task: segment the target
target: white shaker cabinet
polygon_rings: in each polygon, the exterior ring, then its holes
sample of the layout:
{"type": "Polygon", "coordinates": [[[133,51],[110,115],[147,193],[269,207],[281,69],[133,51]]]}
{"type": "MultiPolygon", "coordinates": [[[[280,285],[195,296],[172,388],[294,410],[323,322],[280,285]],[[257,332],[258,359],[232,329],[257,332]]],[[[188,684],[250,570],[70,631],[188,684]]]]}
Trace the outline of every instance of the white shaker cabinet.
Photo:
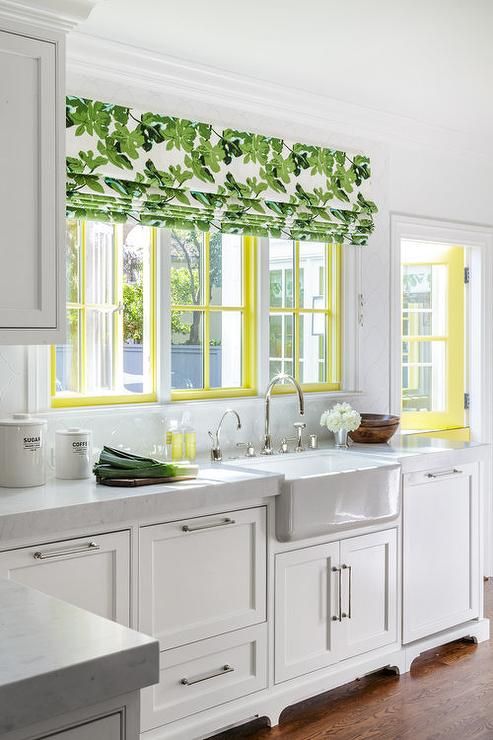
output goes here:
{"type": "Polygon", "coordinates": [[[313,546],[276,555],[275,592],[275,678],[277,683],[329,666],[339,661],[397,641],[397,540],[395,528],[377,533],[359,536],[332,543],[313,546]]]}
{"type": "Polygon", "coordinates": [[[344,620],[343,651],[344,657],[355,656],[391,643],[397,640],[397,607],[398,599],[397,576],[397,538],[395,529],[350,538],[340,542],[340,555],[343,595],[347,596],[342,606],[343,612],[348,617],[344,620]]]}
{"type": "Polygon", "coordinates": [[[44,29],[3,21],[0,14],[0,255],[2,267],[0,271],[0,344],[43,344],[63,340],[65,320],[64,217],[64,91],[63,87],[64,61],[64,36],[44,29]]]}
{"type": "Polygon", "coordinates": [[[408,643],[479,617],[481,596],[479,466],[475,463],[404,475],[403,498],[403,642],[408,643]]]}
{"type": "Polygon", "coordinates": [[[266,618],[266,517],[265,506],[140,528],[139,585],[139,630],[158,638],[164,650],[263,622],[266,618]]]}
{"type": "Polygon", "coordinates": [[[129,530],[69,540],[0,552],[0,577],[8,578],[107,618],[128,626],[130,614],[130,537],[129,530]]]}

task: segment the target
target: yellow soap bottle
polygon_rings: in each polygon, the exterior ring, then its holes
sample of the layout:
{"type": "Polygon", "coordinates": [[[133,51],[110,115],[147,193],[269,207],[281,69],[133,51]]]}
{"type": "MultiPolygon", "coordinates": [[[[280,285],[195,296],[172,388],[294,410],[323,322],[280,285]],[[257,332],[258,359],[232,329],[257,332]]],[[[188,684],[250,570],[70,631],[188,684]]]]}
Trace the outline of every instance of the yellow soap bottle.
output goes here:
{"type": "Polygon", "coordinates": [[[186,460],[190,462],[194,462],[196,458],[196,432],[191,423],[191,417],[188,413],[183,415],[182,423],[182,427],[184,438],[184,451],[186,460]]]}

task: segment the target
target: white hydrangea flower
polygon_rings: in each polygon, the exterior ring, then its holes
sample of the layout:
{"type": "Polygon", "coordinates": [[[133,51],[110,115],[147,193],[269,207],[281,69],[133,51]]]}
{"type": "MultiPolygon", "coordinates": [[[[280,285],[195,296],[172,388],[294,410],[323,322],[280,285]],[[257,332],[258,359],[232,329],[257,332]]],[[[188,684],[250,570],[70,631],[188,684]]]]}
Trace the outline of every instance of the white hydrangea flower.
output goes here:
{"type": "Polygon", "coordinates": [[[337,403],[331,408],[322,413],[320,420],[320,425],[327,427],[329,431],[335,432],[342,431],[354,431],[361,425],[361,417],[359,413],[351,407],[349,403],[345,402],[343,403],[337,403]]]}

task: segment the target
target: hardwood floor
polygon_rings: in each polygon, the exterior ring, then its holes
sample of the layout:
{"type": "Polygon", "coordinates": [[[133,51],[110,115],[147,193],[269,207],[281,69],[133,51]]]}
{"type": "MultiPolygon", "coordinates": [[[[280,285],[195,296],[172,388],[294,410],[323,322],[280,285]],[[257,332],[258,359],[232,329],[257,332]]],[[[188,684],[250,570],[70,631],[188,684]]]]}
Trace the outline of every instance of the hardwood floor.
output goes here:
{"type": "MultiPolygon", "coordinates": [[[[412,665],[411,672],[401,677],[382,671],[286,709],[282,714],[279,726],[271,729],[266,726],[265,720],[259,720],[246,726],[217,735],[214,740],[238,740],[243,737],[252,740],[276,740],[280,738],[292,740],[362,740],[368,738],[376,740],[458,740],[493,740],[493,640],[477,645],[461,641],[422,654],[412,665]]],[[[493,580],[485,583],[485,614],[493,619],[493,580]]]]}

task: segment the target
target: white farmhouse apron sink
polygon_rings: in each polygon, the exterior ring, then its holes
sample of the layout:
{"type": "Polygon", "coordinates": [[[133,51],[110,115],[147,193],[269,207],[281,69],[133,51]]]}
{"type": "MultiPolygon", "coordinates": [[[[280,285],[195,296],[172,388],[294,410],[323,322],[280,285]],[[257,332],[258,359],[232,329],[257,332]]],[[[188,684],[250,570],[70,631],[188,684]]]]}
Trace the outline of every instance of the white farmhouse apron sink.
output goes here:
{"type": "Polygon", "coordinates": [[[398,517],[400,509],[400,465],[348,451],[331,451],[324,453],[304,453],[284,455],[231,462],[232,465],[283,475],[284,479],[281,484],[281,492],[276,501],[276,536],[281,541],[299,540],[386,522],[398,517]]]}

